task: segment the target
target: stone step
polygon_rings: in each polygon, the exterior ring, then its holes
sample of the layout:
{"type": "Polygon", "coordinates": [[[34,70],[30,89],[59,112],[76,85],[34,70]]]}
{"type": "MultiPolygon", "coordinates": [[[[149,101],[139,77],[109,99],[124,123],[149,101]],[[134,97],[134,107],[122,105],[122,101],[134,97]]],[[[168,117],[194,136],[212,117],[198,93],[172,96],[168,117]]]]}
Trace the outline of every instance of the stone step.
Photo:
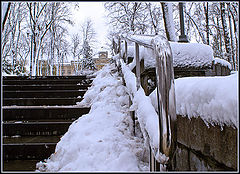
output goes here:
{"type": "Polygon", "coordinates": [[[3,85],[25,85],[48,84],[88,84],[92,83],[92,79],[50,79],[52,80],[46,79],[30,79],[26,80],[28,79],[25,79],[21,80],[3,80],[3,85]]]}
{"type": "Polygon", "coordinates": [[[36,163],[40,161],[38,160],[4,160],[3,158],[3,172],[16,172],[14,173],[18,172],[18,173],[22,172],[26,173],[27,172],[35,172],[36,168],[36,163]]]}
{"type": "Polygon", "coordinates": [[[76,104],[76,102],[80,102],[83,98],[83,96],[87,90],[91,85],[93,77],[79,76],[63,77],[59,76],[37,77],[16,77],[10,76],[6,77],[3,77],[3,96],[2,119],[3,143],[2,147],[3,157],[3,171],[36,171],[36,163],[48,158],[55,150],[56,145],[60,140],[61,136],[65,134],[68,130],[73,121],[85,114],[89,113],[90,109],[76,104]]]}
{"type": "Polygon", "coordinates": [[[32,159],[42,160],[47,159],[53,152],[54,154],[56,144],[60,141],[61,136],[22,136],[18,137],[14,136],[16,137],[3,137],[3,156],[4,160],[34,160],[32,159]]]}
{"type": "Polygon", "coordinates": [[[76,98],[4,98],[3,101],[3,106],[10,106],[14,105],[19,106],[54,106],[59,105],[57,106],[68,105],[76,105],[76,103],[82,101],[83,98],[78,98],[74,97],[76,98]]]}
{"type": "Polygon", "coordinates": [[[57,136],[3,136],[2,142],[7,145],[8,144],[26,144],[47,143],[58,143],[60,140],[62,136],[63,135],[59,135],[57,136]]]}
{"type": "Polygon", "coordinates": [[[3,132],[3,136],[47,136],[58,135],[62,135],[66,133],[69,127],[72,123],[72,120],[40,120],[36,121],[3,121],[2,124],[3,132]]]}
{"type": "Polygon", "coordinates": [[[3,156],[4,160],[27,160],[25,159],[31,160],[35,159],[42,160],[46,159],[55,151],[56,143],[25,143],[21,144],[3,144],[3,156]]]}
{"type": "Polygon", "coordinates": [[[80,79],[93,78],[94,76],[87,75],[89,76],[84,75],[80,75],[78,76],[3,76],[3,80],[27,80],[31,79],[29,80],[36,79],[51,79],[49,80],[58,79],[80,79]]]}
{"type": "Polygon", "coordinates": [[[3,85],[3,91],[8,91],[27,90],[25,91],[30,90],[75,90],[84,89],[86,90],[92,85],[88,84],[84,84],[80,85],[74,84],[41,84],[43,85],[40,84],[36,85],[3,85]]]}
{"type": "Polygon", "coordinates": [[[26,91],[22,91],[18,90],[20,91],[3,91],[3,98],[45,98],[70,98],[74,97],[83,96],[86,92],[86,90],[40,90],[36,91],[32,90],[26,91]]]}
{"type": "Polygon", "coordinates": [[[32,120],[51,119],[71,119],[78,118],[84,114],[87,114],[90,110],[90,108],[84,107],[82,107],[77,105],[75,106],[3,106],[2,109],[3,121],[17,120],[21,121],[22,120],[32,120]]]}

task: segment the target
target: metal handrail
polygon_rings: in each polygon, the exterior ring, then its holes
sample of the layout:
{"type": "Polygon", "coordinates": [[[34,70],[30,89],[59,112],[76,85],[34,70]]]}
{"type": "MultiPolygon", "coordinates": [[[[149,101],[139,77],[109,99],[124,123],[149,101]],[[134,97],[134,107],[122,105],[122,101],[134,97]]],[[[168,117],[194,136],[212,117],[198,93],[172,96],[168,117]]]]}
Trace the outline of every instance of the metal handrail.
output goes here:
{"type": "MultiPolygon", "coordinates": [[[[146,43],[143,42],[136,39],[137,38],[132,38],[131,36],[121,35],[120,37],[125,40],[129,40],[127,41],[132,42],[138,43],[138,44],[143,46],[147,48],[154,49],[152,44],[146,43]]],[[[135,35],[138,36],[144,36],[153,37],[157,35],[135,35]]]]}
{"type": "Polygon", "coordinates": [[[140,70],[139,49],[139,45],[140,45],[153,50],[156,61],[157,96],[158,102],[159,127],[159,148],[161,153],[167,156],[171,155],[170,150],[172,146],[172,134],[171,127],[173,130],[173,125],[171,125],[171,116],[174,120],[176,117],[175,100],[174,85],[174,81],[172,57],[172,53],[170,45],[168,41],[164,37],[157,35],[120,35],[118,38],[119,48],[119,52],[120,58],[125,57],[127,60],[127,42],[135,42],[135,51],[136,67],[137,87],[138,90],[140,86],[140,70]],[[125,40],[125,55],[121,55],[121,40],[125,40]],[[149,39],[147,43],[137,37],[145,37],[149,39]]]}

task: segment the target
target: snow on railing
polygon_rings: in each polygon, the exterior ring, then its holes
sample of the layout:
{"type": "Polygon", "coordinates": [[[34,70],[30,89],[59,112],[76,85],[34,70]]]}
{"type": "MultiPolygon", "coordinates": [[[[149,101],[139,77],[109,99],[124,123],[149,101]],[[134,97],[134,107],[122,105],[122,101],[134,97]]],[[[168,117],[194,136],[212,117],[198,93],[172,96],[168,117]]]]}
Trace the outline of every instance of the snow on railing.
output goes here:
{"type": "MultiPolygon", "coordinates": [[[[130,109],[134,110],[137,115],[145,140],[148,141],[151,148],[150,171],[156,170],[156,161],[162,164],[166,164],[168,159],[171,160],[174,154],[176,143],[176,128],[175,124],[176,120],[175,95],[173,67],[173,61],[171,48],[169,42],[164,37],[157,35],[158,36],[146,35],[120,35],[117,42],[113,43],[114,51],[120,55],[118,60],[116,56],[116,64],[122,72],[130,97],[133,102],[133,104],[130,109]],[[145,65],[141,66],[139,52],[139,45],[152,50],[155,58],[156,66],[157,97],[158,99],[158,108],[157,113],[152,105],[149,97],[145,95],[140,83],[140,77],[145,65]],[[133,62],[135,62],[136,68],[135,75],[127,65],[128,63],[128,43],[135,43],[135,53],[133,62]],[[124,42],[124,52],[122,52],[121,43],[122,39],[124,42]]],[[[132,121],[135,121],[134,117],[132,121]]]]}

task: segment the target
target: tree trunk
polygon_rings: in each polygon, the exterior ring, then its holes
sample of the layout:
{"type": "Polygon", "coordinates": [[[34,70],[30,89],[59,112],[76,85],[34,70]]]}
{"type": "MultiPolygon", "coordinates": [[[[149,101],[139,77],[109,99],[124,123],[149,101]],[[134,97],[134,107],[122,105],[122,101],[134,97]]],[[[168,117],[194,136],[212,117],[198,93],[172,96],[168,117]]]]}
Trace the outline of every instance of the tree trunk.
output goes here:
{"type": "Polygon", "coordinates": [[[235,71],[236,70],[235,65],[235,60],[234,51],[235,47],[234,49],[233,39],[232,24],[230,12],[230,3],[227,3],[228,15],[229,24],[230,34],[231,47],[231,51],[232,63],[232,69],[235,71]]]}
{"type": "Polygon", "coordinates": [[[232,10],[233,9],[229,9],[229,11],[233,20],[233,30],[235,43],[232,43],[233,45],[235,44],[235,52],[232,53],[235,55],[235,70],[238,70],[238,33],[237,29],[238,21],[236,18],[236,15],[234,13],[234,9],[232,10]]]}
{"type": "Polygon", "coordinates": [[[225,47],[226,55],[227,57],[227,61],[231,63],[232,60],[231,59],[230,54],[231,56],[230,40],[228,33],[228,28],[226,24],[226,20],[225,7],[225,3],[220,3],[221,20],[222,22],[223,32],[225,47]]]}
{"type": "Polygon", "coordinates": [[[222,47],[222,36],[220,28],[220,24],[219,17],[217,17],[217,28],[218,26],[217,33],[217,37],[219,41],[219,51],[221,55],[221,57],[223,52],[222,47]]]}
{"type": "Polygon", "coordinates": [[[170,7],[168,5],[172,6],[171,5],[173,4],[166,4],[168,3],[162,2],[161,3],[162,9],[164,22],[165,30],[167,39],[170,41],[176,42],[177,39],[176,38],[174,24],[172,13],[172,8],[168,8],[170,7]]]}
{"type": "Polygon", "coordinates": [[[4,27],[8,17],[10,10],[11,2],[8,2],[8,6],[5,14],[4,17],[2,25],[2,33],[4,31],[4,27]]]}
{"type": "Polygon", "coordinates": [[[204,2],[204,10],[205,14],[206,28],[207,41],[207,45],[211,44],[210,43],[209,34],[210,36],[209,29],[209,22],[208,7],[208,2],[206,2],[206,5],[204,2]]]}

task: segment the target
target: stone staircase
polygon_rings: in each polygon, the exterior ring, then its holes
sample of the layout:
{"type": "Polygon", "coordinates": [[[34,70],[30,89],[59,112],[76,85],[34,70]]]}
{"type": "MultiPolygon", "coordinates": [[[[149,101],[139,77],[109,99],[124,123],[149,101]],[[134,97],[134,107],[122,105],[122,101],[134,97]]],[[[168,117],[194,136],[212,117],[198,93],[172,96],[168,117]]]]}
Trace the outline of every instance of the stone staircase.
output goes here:
{"type": "Polygon", "coordinates": [[[84,108],[75,104],[81,101],[88,87],[90,87],[93,77],[79,76],[58,76],[36,77],[8,76],[3,78],[3,88],[2,127],[2,134],[3,138],[2,147],[3,171],[35,171],[36,163],[48,158],[55,150],[55,146],[63,135],[67,132],[68,128],[73,121],[83,115],[89,112],[90,108],[84,108]]]}

